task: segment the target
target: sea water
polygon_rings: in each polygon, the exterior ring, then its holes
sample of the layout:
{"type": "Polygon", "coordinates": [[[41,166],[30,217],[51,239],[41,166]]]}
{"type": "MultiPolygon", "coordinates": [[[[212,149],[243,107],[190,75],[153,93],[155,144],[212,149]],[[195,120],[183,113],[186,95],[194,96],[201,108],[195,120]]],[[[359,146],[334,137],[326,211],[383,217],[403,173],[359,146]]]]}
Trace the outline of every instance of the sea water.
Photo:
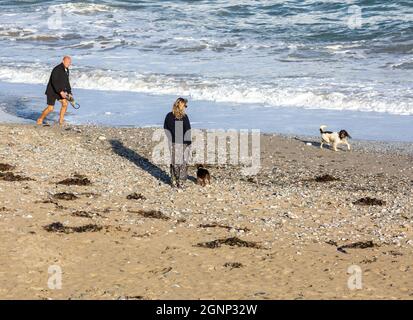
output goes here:
{"type": "Polygon", "coordinates": [[[360,0],[348,1],[295,0],[287,1],[228,1],[221,0],[191,1],[0,1],[0,121],[33,122],[45,106],[44,90],[52,68],[59,63],[63,55],[72,55],[71,80],[75,95],[82,108],[77,111],[71,110],[66,119],[71,123],[128,126],[160,126],[176,98],[180,95],[189,99],[188,113],[195,128],[254,128],[269,132],[317,134],[319,125],[327,124],[331,130],[345,128],[358,138],[413,141],[413,1],[360,0]]]}

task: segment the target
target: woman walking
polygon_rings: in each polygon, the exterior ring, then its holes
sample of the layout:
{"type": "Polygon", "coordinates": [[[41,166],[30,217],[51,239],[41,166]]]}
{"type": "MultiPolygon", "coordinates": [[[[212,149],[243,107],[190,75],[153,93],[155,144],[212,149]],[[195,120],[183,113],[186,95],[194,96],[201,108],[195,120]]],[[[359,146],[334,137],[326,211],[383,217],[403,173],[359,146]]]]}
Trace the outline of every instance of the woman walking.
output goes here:
{"type": "Polygon", "coordinates": [[[172,186],[176,186],[178,188],[182,188],[183,184],[187,178],[187,164],[189,155],[191,140],[191,134],[190,132],[191,128],[189,119],[186,114],[187,100],[183,98],[178,98],[173,105],[172,112],[167,113],[164,123],[164,128],[168,138],[170,149],[171,159],[170,170],[172,186]]]}

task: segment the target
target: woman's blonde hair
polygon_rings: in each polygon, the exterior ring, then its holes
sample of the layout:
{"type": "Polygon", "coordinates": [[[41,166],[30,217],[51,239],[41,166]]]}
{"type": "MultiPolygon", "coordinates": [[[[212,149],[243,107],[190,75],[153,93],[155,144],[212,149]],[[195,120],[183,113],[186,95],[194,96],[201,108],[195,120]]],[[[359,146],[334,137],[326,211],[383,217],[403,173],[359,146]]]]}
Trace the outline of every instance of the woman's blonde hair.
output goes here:
{"type": "Polygon", "coordinates": [[[178,119],[182,119],[185,115],[185,109],[187,105],[187,99],[181,98],[181,97],[177,99],[173,105],[172,112],[175,118],[178,119]]]}

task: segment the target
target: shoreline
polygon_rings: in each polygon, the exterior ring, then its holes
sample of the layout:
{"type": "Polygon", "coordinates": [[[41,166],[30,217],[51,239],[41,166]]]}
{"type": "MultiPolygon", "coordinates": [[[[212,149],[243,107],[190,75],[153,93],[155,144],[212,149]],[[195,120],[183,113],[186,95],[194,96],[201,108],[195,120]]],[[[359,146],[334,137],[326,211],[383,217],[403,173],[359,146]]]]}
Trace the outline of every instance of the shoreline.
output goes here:
{"type": "MultiPolygon", "coordinates": [[[[357,148],[358,151],[380,153],[385,153],[405,155],[409,155],[413,156],[413,142],[399,141],[371,140],[367,140],[351,139],[350,141],[353,147],[357,148]]],[[[150,126],[136,126],[130,125],[116,126],[101,124],[73,124],[69,123],[60,129],[64,130],[67,128],[86,128],[119,129],[141,129],[143,130],[148,129],[152,130],[161,128],[162,127],[150,126]]],[[[318,136],[295,134],[288,134],[276,132],[259,132],[263,136],[273,136],[293,140],[312,143],[314,145],[318,144],[320,137],[318,136]]],[[[28,126],[41,127],[43,126],[38,126],[34,123],[5,122],[0,122],[0,126],[4,125],[7,126],[28,126]]],[[[202,131],[213,130],[209,128],[195,128],[202,131]]],[[[59,128],[57,123],[52,123],[51,126],[54,127],[59,128]]],[[[324,148],[328,148],[327,144],[324,148]]]]}
{"type": "Polygon", "coordinates": [[[0,297],[4,299],[334,299],[412,299],[410,264],[412,260],[413,232],[413,179],[412,156],[404,154],[365,152],[356,149],[352,152],[323,150],[300,141],[275,135],[261,134],[261,169],[255,177],[242,176],[238,165],[207,166],[212,176],[212,184],[203,188],[194,183],[195,167],[189,167],[190,178],[183,193],[172,190],[168,183],[168,167],[151,163],[153,129],[90,127],[92,126],[45,127],[0,124],[0,133],[2,137],[0,184],[0,297]],[[49,266],[59,266],[63,272],[63,284],[61,290],[52,290],[47,285],[49,266]],[[348,267],[359,266],[363,273],[363,288],[358,291],[348,288],[348,267]]]}
{"type": "MultiPolygon", "coordinates": [[[[337,110],[316,109],[281,107],[267,107],[262,105],[250,104],[222,103],[210,101],[190,99],[188,112],[193,128],[223,129],[259,129],[264,133],[277,133],[290,135],[317,136],[319,127],[322,123],[328,125],[328,130],[335,130],[346,129],[353,137],[373,141],[398,141],[413,142],[413,128],[411,124],[413,116],[405,115],[395,115],[383,113],[337,110]]],[[[76,99],[81,105],[80,110],[74,110],[69,106],[68,112],[65,118],[71,125],[80,125],[91,124],[121,127],[125,126],[142,127],[162,126],[164,115],[170,110],[171,104],[177,97],[170,95],[154,95],[142,93],[89,90],[76,89],[75,93],[76,99]]],[[[41,94],[44,90],[44,85],[34,85],[5,83],[0,81],[0,107],[9,113],[14,120],[20,118],[24,121],[35,121],[45,106],[45,96],[41,94]],[[25,97],[16,96],[15,92],[25,92],[25,97]]],[[[54,122],[60,107],[57,103],[55,111],[50,118],[54,122]]]]}

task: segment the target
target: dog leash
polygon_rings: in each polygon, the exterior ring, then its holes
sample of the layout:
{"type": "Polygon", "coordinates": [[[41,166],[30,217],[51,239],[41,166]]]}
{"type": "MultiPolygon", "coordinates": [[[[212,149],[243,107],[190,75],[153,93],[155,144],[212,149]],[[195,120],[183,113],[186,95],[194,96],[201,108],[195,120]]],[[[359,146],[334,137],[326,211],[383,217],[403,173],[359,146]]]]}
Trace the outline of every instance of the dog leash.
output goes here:
{"type": "Polygon", "coordinates": [[[76,102],[73,96],[74,95],[68,94],[67,97],[67,99],[73,108],[77,110],[80,109],[80,104],[76,102]]]}

